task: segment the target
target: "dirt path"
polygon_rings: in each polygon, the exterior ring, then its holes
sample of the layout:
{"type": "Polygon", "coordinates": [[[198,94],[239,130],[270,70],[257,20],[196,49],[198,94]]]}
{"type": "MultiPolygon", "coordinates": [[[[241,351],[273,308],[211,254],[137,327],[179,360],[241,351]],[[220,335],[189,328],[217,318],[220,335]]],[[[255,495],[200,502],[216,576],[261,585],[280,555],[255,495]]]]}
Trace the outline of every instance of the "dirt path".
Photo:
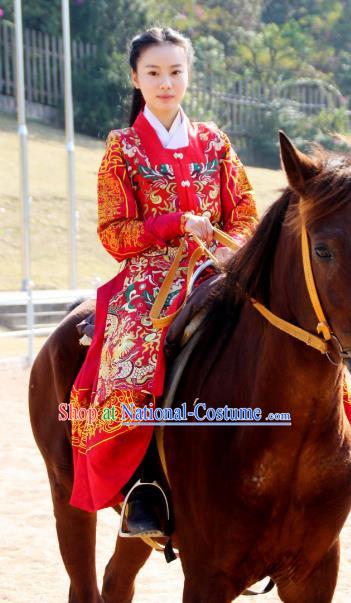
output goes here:
{"type": "MultiPolygon", "coordinates": [[[[0,516],[1,550],[1,569],[0,600],[15,603],[63,603],[67,602],[68,580],[60,557],[52,513],[50,493],[44,464],[33,440],[28,417],[26,387],[29,371],[18,366],[0,366],[1,391],[0,398],[0,416],[2,451],[1,472],[2,476],[0,516]]],[[[166,565],[162,556],[154,553],[138,578],[136,595],[134,603],[180,603],[182,594],[182,574],[179,561],[166,565]]],[[[104,567],[113,550],[117,527],[117,517],[112,510],[99,511],[97,550],[98,577],[101,582],[104,567]]],[[[351,599],[351,515],[342,533],[342,560],[337,589],[334,599],[334,603],[348,603],[351,599]]],[[[271,603],[280,601],[274,592],[262,597],[240,597],[237,601],[250,603],[271,603]]]]}

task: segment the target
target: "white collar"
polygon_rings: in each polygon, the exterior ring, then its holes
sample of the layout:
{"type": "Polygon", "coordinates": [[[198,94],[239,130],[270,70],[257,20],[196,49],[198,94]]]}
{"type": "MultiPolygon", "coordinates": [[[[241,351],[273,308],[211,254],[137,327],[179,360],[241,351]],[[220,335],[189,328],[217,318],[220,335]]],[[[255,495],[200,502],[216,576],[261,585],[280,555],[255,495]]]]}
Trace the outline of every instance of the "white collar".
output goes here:
{"type": "Polygon", "coordinates": [[[180,107],[169,131],[165,127],[145,104],[144,111],[144,115],[156,132],[164,148],[169,148],[173,149],[188,146],[189,142],[188,136],[187,123],[185,118],[185,114],[181,107],[180,107]]]}

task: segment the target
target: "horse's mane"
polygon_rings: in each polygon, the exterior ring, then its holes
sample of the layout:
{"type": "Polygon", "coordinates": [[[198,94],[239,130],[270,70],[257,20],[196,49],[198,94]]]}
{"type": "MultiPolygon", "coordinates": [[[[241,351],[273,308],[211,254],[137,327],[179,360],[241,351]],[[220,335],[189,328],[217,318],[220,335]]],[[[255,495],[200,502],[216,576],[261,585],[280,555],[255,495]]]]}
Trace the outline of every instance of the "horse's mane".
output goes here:
{"type": "Polygon", "coordinates": [[[207,318],[210,323],[215,324],[217,329],[222,325],[230,326],[238,316],[238,310],[248,296],[256,299],[269,306],[270,273],[283,222],[297,237],[300,232],[302,215],[307,227],[336,210],[351,200],[351,156],[331,153],[316,146],[313,157],[316,168],[316,174],[306,182],[306,187],[302,204],[298,204],[299,196],[288,187],[281,196],[265,213],[252,237],[236,254],[226,268],[225,277],[220,281],[209,302],[207,310],[207,318]]]}

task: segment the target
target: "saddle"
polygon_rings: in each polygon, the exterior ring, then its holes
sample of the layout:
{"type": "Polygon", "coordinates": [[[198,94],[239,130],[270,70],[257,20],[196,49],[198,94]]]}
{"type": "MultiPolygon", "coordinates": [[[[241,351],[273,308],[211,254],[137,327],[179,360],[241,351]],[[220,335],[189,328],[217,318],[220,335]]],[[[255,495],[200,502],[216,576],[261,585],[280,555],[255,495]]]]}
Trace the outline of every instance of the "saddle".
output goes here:
{"type": "Polygon", "coordinates": [[[196,284],[197,285],[190,294],[184,307],[171,324],[167,332],[164,345],[164,352],[168,363],[170,363],[198,330],[205,316],[207,307],[216,290],[218,283],[223,279],[224,274],[220,272],[211,276],[205,275],[203,281],[196,284]]]}

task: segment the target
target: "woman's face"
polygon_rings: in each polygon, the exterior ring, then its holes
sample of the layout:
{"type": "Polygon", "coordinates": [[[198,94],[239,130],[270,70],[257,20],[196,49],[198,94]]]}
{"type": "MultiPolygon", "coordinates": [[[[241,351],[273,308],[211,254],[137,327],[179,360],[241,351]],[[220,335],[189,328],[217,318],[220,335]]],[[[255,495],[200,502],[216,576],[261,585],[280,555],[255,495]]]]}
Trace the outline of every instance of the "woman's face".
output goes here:
{"type": "Polygon", "coordinates": [[[141,89],[146,104],[153,113],[157,116],[168,117],[175,116],[186,91],[188,83],[188,67],[186,54],[183,48],[172,43],[167,43],[160,45],[153,45],[142,52],[137,64],[137,72],[132,71],[132,81],[134,86],[141,89]]]}

